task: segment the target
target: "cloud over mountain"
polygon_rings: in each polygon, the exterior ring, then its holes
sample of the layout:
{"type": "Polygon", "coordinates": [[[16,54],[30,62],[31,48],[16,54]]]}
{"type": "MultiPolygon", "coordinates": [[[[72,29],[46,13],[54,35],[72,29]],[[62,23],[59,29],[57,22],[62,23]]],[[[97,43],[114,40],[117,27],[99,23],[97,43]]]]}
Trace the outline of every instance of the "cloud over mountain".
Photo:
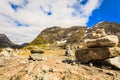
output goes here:
{"type": "Polygon", "coordinates": [[[92,14],[92,12],[100,6],[102,2],[102,0],[0,0],[0,33],[3,33],[7,35],[13,42],[18,43],[28,42],[35,38],[40,32],[42,30],[47,27],[55,26],[68,27],[74,25],[86,25],[89,20],[89,18],[92,14]]]}

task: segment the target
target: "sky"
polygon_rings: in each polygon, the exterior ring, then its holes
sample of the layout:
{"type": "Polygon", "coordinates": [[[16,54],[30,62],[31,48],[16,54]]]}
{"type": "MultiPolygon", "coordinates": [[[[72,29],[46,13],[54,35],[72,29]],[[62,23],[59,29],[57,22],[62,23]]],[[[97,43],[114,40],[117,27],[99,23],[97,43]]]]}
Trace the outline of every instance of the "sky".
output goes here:
{"type": "Polygon", "coordinates": [[[98,22],[105,21],[116,22],[120,23],[120,4],[119,6],[120,0],[0,0],[0,33],[5,34],[6,34],[11,41],[15,43],[20,44],[28,42],[31,42],[43,29],[54,26],[67,27],[73,26],[75,25],[79,26],[78,25],[91,27],[92,26],[98,22]]]}

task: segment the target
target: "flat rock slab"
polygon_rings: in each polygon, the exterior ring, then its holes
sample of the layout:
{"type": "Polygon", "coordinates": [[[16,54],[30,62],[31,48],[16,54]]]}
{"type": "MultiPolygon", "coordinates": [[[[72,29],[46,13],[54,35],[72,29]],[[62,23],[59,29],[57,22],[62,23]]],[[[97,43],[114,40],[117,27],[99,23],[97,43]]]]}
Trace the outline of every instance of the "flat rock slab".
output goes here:
{"type": "Polygon", "coordinates": [[[100,48],[87,48],[76,50],[75,55],[76,59],[82,62],[87,62],[94,61],[103,60],[108,58],[113,57],[120,55],[120,48],[118,47],[104,47],[100,48]]]}
{"type": "Polygon", "coordinates": [[[36,54],[31,54],[29,57],[29,59],[37,61],[42,61],[47,59],[44,57],[44,54],[34,53],[36,54]]]}
{"type": "Polygon", "coordinates": [[[118,45],[119,41],[118,37],[114,35],[109,35],[101,38],[93,39],[87,39],[85,40],[86,46],[90,48],[91,47],[114,47],[118,45]]]}
{"type": "Polygon", "coordinates": [[[116,56],[118,57],[110,58],[105,60],[106,63],[111,65],[119,69],[120,69],[120,56],[116,56]]]}

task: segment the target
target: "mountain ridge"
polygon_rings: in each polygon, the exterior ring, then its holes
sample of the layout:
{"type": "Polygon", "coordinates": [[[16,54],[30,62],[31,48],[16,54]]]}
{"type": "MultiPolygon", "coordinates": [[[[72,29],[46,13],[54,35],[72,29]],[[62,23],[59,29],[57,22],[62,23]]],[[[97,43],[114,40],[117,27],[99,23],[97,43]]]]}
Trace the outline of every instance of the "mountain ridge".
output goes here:
{"type": "Polygon", "coordinates": [[[99,28],[100,29],[104,29],[105,31],[108,35],[111,34],[118,36],[119,40],[120,38],[120,32],[119,34],[120,30],[120,24],[113,22],[101,21],[103,22],[96,23],[93,27],[89,28],[88,28],[84,26],[73,26],[68,28],[54,27],[47,28],[42,31],[31,43],[30,41],[30,45],[43,44],[50,43],[54,43],[56,41],[67,40],[67,43],[77,43],[81,41],[83,41],[83,37],[86,36],[84,35],[93,31],[94,31],[99,28]]]}
{"type": "Polygon", "coordinates": [[[13,43],[5,34],[1,34],[0,32],[0,48],[4,48],[8,47],[15,48],[22,48],[22,45],[20,45],[13,43]]]}
{"type": "Polygon", "coordinates": [[[86,31],[87,28],[84,26],[71,26],[73,27],[65,28],[57,27],[53,27],[47,28],[42,31],[30,44],[34,45],[35,44],[40,44],[53,43],[57,41],[66,40],[67,40],[68,43],[72,43],[71,42],[73,43],[77,41],[79,41],[79,39],[81,39],[84,35],[86,31]]]}

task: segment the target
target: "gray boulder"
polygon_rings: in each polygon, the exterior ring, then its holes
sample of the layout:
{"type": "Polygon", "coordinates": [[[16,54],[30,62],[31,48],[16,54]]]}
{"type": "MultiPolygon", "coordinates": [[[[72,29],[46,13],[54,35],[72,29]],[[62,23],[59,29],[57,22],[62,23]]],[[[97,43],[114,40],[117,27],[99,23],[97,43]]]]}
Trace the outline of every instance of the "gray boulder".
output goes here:
{"type": "Polygon", "coordinates": [[[34,53],[36,54],[31,54],[29,57],[30,60],[41,61],[46,60],[48,59],[44,57],[44,54],[34,53]]]}
{"type": "Polygon", "coordinates": [[[111,65],[119,69],[120,69],[120,56],[116,56],[118,57],[110,58],[105,60],[106,63],[111,65]]]}
{"type": "Polygon", "coordinates": [[[100,48],[82,48],[78,50],[76,50],[75,55],[76,59],[82,62],[86,62],[95,61],[109,59],[107,58],[118,56],[120,53],[120,48],[118,47],[102,47],[100,48]]]}
{"type": "Polygon", "coordinates": [[[95,39],[86,39],[85,42],[86,46],[89,47],[114,47],[118,45],[119,41],[118,37],[114,35],[107,35],[107,36],[95,39]]]}

